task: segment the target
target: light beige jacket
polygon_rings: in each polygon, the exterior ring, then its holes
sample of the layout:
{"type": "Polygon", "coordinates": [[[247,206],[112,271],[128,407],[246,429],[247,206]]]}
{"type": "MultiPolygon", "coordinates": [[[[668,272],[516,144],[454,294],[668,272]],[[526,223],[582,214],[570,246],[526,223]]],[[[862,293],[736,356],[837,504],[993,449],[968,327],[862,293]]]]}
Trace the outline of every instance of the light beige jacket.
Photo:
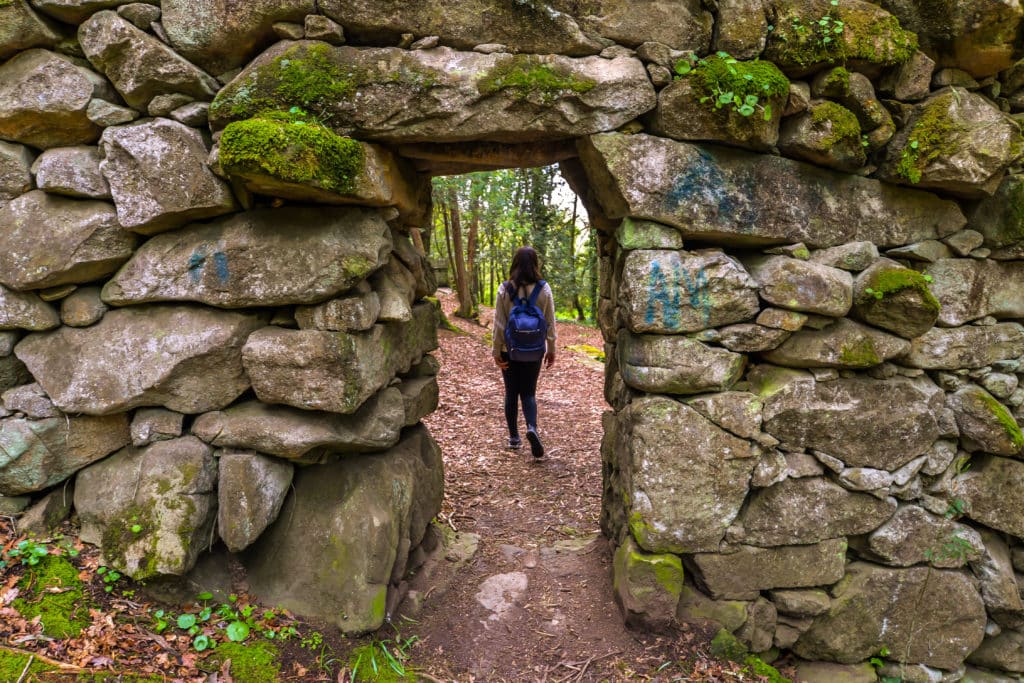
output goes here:
{"type": "MultiPolygon", "coordinates": [[[[504,341],[505,329],[513,303],[512,299],[506,292],[505,287],[509,283],[505,282],[498,288],[494,312],[493,333],[493,352],[498,353],[507,351],[504,341]]],[[[553,300],[553,294],[549,285],[545,282],[544,287],[538,295],[536,304],[543,313],[547,322],[546,349],[550,350],[555,348],[554,343],[557,337],[555,319],[555,312],[553,300]]],[[[531,284],[519,289],[517,296],[530,296],[536,284],[531,284]]]]}

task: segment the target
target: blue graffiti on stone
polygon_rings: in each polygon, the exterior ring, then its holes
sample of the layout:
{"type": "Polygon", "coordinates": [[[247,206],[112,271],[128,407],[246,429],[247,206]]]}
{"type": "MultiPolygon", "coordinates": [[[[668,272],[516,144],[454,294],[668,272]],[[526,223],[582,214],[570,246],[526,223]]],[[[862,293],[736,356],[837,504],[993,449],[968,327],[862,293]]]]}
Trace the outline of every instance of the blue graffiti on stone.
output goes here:
{"type": "Polygon", "coordinates": [[[221,284],[226,283],[230,276],[227,257],[222,251],[216,251],[213,255],[214,267],[216,275],[221,284]]]}
{"type": "Polygon", "coordinates": [[[735,223],[745,232],[752,228],[752,224],[757,218],[757,212],[750,203],[742,200],[745,193],[726,177],[713,155],[706,150],[696,148],[691,164],[678,176],[665,196],[665,207],[669,213],[715,220],[716,223],[735,223]]]}
{"type": "MultiPolygon", "coordinates": [[[[207,263],[208,259],[207,249],[206,245],[199,245],[190,256],[188,262],[188,270],[190,279],[194,283],[198,283],[202,277],[203,271],[207,263]]],[[[220,284],[226,283],[230,276],[227,255],[218,250],[212,254],[213,268],[216,277],[220,284]]]]}
{"type": "Polygon", "coordinates": [[[666,276],[659,261],[653,261],[651,266],[647,287],[648,297],[644,318],[647,325],[654,326],[658,318],[658,312],[661,312],[661,324],[667,329],[678,329],[682,322],[683,303],[680,294],[685,288],[688,306],[699,315],[702,324],[707,325],[710,321],[712,305],[708,284],[708,275],[702,267],[695,274],[676,263],[671,264],[670,271],[666,276]]]}

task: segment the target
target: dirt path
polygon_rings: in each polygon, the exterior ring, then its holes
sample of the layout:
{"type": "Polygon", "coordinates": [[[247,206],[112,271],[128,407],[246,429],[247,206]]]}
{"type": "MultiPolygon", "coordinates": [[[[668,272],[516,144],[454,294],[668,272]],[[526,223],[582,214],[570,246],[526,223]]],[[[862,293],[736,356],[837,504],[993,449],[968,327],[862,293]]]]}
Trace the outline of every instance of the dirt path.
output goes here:
{"type": "Polygon", "coordinates": [[[455,304],[450,293],[442,292],[442,304],[451,319],[465,334],[441,331],[440,407],[426,422],[444,452],[446,493],[441,519],[457,530],[480,535],[478,552],[443,595],[428,596],[413,631],[423,640],[415,656],[416,664],[445,679],[495,681],[708,680],[715,676],[691,677],[693,663],[701,667],[702,655],[691,646],[702,639],[688,630],[668,639],[627,631],[612,596],[609,547],[599,532],[601,484],[601,413],[607,409],[602,392],[603,366],[572,347],[583,344],[602,348],[598,330],[570,324],[559,324],[559,355],[554,369],[542,371],[538,389],[539,429],[549,454],[536,461],[527,450],[507,451],[500,374],[492,362],[488,345],[491,310],[480,312],[486,327],[450,316],[455,304]],[[674,662],[690,658],[686,677],[680,678],[683,667],[674,662]]]}

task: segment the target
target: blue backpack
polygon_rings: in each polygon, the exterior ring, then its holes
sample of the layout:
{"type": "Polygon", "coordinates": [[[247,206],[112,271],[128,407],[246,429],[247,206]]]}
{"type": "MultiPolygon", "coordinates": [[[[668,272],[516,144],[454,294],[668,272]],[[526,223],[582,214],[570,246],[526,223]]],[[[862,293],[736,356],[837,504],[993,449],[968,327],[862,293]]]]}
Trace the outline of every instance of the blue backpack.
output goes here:
{"type": "Polygon", "coordinates": [[[528,299],[524,297],[515,298],[516,293],[511,282],[507,283],[509,294],[514,303],[505,328],[505,343],[511,361],[539,361],[544,357],[547,326],[543,311],[535,304],[539,293],[546,284],[544,280],[539,280],[535,285],[528,299]]]}

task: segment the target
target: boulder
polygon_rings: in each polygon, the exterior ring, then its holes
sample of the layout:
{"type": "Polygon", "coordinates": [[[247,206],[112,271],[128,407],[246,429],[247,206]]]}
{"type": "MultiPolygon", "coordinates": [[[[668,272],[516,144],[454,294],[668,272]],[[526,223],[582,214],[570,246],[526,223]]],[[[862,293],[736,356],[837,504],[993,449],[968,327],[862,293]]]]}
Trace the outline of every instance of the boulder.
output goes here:
{"type": "Polygon", "coordinates": [[[994,75],[1012,64],[1016,54],[1017,37],[1024,15],[1020,5],[1015,2],[988,1],[967,3],[944,0],[926,6],[912,0],[883,0],[880,4],[897,17],[903,27],[917,34],[923,50],[936,57],[940,66],[955,67],[966,71],[976,78],[994,75]]]}
{"type": "Polygon", "coordinates": [[[195,437],[188,436],[177,439],[157,442],[140,449],[129,447],[79,473],[76,480],[74,505],[81,522],[82,541],[100,545],[104,564],[138,581],[165,575],[184,575],[194,566],[199,555],[210,544],[212,527],[216,518],[216,494],[217,464],[211,448],[195,437]]]}
{"type": "Polygon", "coordinates": [[[673,335],[633,335],[624,329],[619,331],[616,347],[620,374],[628,386],[650,393],[677,394],[695,394],[710,391],[725,391],[738,381],[746,364],[745,356],[722,349],[707,346],[698,341],[686,337],[673,335]]]}
{"type": "Polygon", "coordinates": [[[1016,173],[1005,177],[991,197],[983,197],[968,214],[968,226],[982,235],[984,239],[984,245],[991,248],[1014,247],[1024,241],[1024,214],[1018,209],[1024,201],[1024,176],[1016,173]]]}
{"type": "Polygon", "coordinates": [[[1017,460],[985,454],[974,454],[971,461],[972,467],[954,480],[953,485],[958,497],[964,501],[967,517],[991,528],[1019,537],[1024,536],[1024,509],[1016,493],[1024,483],[1024,463],[1017,460]]]}
{"type": "Polygon", "coordinates": [[[9,143],[0,141],[0,204],[5,200],[13,199],[23,193],[27,192],[33,188],[33,177],[30,171],[35,156],[29,148],[23,145],[9,143]]]}
{"type": "Polygon", "coordinates": [[[758,57],[764,49],[769,28],[767,13],[770,4],[764,0],[721,0],[718,5],[717,18],[713,50],[726,52],[736,59],[744,60],[758,57]]]}
{"type": "Polygon", "coordinates": [[[73,495],[73,482],[69,482],[66,486],[52,491],[30,507],[24,513],[17,521],[17,533],[37,538],[45,538],[55,535],[59,527],[71,514],[73,495]]]}
{"type": "Polygon", "coordinates": [[[751,393],[739,391],[723,391],[687,399],[686,404],[692,407],[720,427],[742,438],[754,439],[760,434],[763,403],[757,396],[751,393]]]}
{"type": "Polygon", "coordinates": [[[5,356],[0,356],[0,392],[4,392],[11,389],[32,381],[32,378],[24,364],[13,355],[7,355],[5,356]]]}
{"type": "Polygon", "coordinates": [[[625,251],[634,250],[681,250],[683,246],[682,238],[677,229],[654,222],[626,217],[622,221],[616,230],[615,235],[619,248],[625,251]]]}
{"type": "MultiPolygon", "coordinates": [[[[847,665],[830,662],[798,660],[795,665],[797,680],[806,683],[876,683],[878,679],[878,673],[872,664],[867,662],[847,665]]],[[[900,666],[897,673],[901,674],[905,672],[906,667],[900,666]]]]}
{"type": "Polygon", "coordinates": [[[780,123],[790,83],[772,63],[759,61],[740,62],[730,57],[710,56],[700,61],[683,77],[674,81],[658,93],[658,105],[651,116],[649,127],[652,133],[678,140],[722,142],[751,150],[768,151],[778,142],[780,123]],[[723,105],[717,101],[723,90],[731,90],[742,100],[748,96],[753,98],[754,105],[728,103],[723,105]]]}
{"type": "Polygon", "coordinates": [[[905,354],[911,346],[908,341],[847,319],[842,319],[822,330],[802,330],[793,334],[777,348],[762,353],[761,357],[768,362],[783,366],[804,368],[823,367],[854,369],[873,367],[889,359],[905,354]]]}
{"type": "Polygon", "coordinates": [[[878,177],[889,182],[937,190],[960,196],[975,198],[991,195],[997,190],[1009,166],[1024,150],[1024,144],[1018,124],[985,97],[956,87],[940,92],[914,107],[907,123],[894,137],[886,149],[885,158],[878,171],[878,177]]]}
{"type": "Polygon", "coordinates": [[[899,377],[887,380],[860,378],[820,382],[793,381],[780,384],[774,393],[764,397],[764,431],[793,446],[818,450],[840,459],[849,467],[869,467],[893,471],[928,451],[939,435],[938,413],[942,408],[942,396],[937,387],[899,377]]]}
{"type": "Polygon", "coordinates": [[[984,637],[986,618],[984,605],[969,576],[961,572],[920,567],[901,569],[881,567],[863,562],[853,562],[848,568],[846,577],[833,590],[834,597],[828,612],[816,618],[811,628],[798,640],[793,649],[800,657],[852,664],[864,660],[886,647],[894,659],[946,669],[955,669],[971,651],[976,649],[984,637]],[[927,605],[940,605],[940,609],[926,609],[927,605]]]}
{"type": "Polygon", "coordinates": [[[853,317],[866,323],[892,332],[907,339],[912,339],[926,333],[938,321],[941,305],[929,289],[929,280],[917,271],[902,266],[888,259],[879,259],[857,277],[854,288],[853,317]]]}
{"type": "Polygon", "coordinates": [[[795,617],[812,617],[826,612],[830,604],[830,598],[824,590],[805,590],[783,589],[769,591],[769,595],[778,612],[795,617]]]}
{"type": "Polygon", "coordinates": [[[396,258],[389,258],[384,265],[370,276],[369,281],[378,297],[380,308],[378,319],[383,322],[388,321],[404,322],[410,320],[412,315],[412,306],[416,299],[416,281],[411,272],[396,258]]]}
{"type": "Polygon", "coordinates": [[[20,417],[8,417],[0,420],[0,495],[13,496],[44,490],[65,480],[79,470],[128,444],[129,438],[127,417],[122,414],[102,417],[80,416],[62,416],[36,420],[20,417]]]}
{"type": "Polygon", "coordinates": [[[554,9],[573,15],[583,31],[589,35],[595,34],[616,43],[634,48],[648,41],[655,41],[676,50],[692,50],[702,54],[706,52],[712,35],[713,18],[701,3],[690,0],[679,2],[672,0],[600,0],[584,5],[580,5],[569,0],[554,0],[551,4],[554,9]]]}
{"type": "Polygon", "coordinates": [[[111,194],[109,184],[99,168],[102,156],[98,147],[92,146],[76,146],[49,149],[41,154],[32,166],[32,170],[36,177],[36,185],[47,193],[87,199],[111,199],[111,194]]]}
{"type": "Polygon", "coordinates": [[[326,301],[322,304],[296,307],[295,318],[300,329],[309,329],[348,332],[369,330],[378,319],[381,309],[380,300],[376,292],[369,289],[369,285],[363,281],[348,295],[326,301]]]}
{"type": "Polygon", "coordinates": [[[644,552],[630,536],[615,551],[613,562],[613,594],[627,625],[658,631],[664,630],[673,625],[683,585],[684,570],[680,558],[672,554],[653,554],[644,552]]]}
{"type": "Polygon", "coordinates": [[[87,327],[99,321],[109,308],[101,300],[99,287],[84,287],[75,290],[72,294],[61,300],[61,309],[60,314],[63,324],[73,327],[87,327]]]}
{"type": "MultiPolygon", "coordinates": [[[[986,637],[979,647],[966,658],[970,663],[996,670],[1019,673],[1024,671],[1024,632],[1006,629],[995,635],[986,637]]],[[[992,683],[1000,683],[1014,680],[1007,677],[992,679],[992,683]]],[[[970,680],[976,680],[980,683],[987,683],[986,679],[972,676],[970,680]]],[[[988,672],[979,672],[989,676],[988,672]]]]}
{"type": "Polygon", "coordinates": [[[203,136],[196,130],[169,119],[152,119],[105,129],[100,143],[104,158],[100,167],[110,186],[121,224],[127,229],[147,235],[177,228],[189,221],[217,216],[233,211],[237,206],[231,190],[224,181],[214,176],[206,163],[208,148],[203,136]]]}
{"type": "Polygon", "coordinates": [[[635,400],[618,415],[615,436],[621,454],[629,528],[640,546],[648,552],[716,552],[727,528],[737,516],[748,491],[750,476],[756,462],[750,444],[725,432],[690,407],[664,397],[643,397],[635,400]]]}
{"type": "Polygon", "coordinates": [[[332,454],[348,454],[387,450],[397,443],[405,420],[404,400],[400,390],[392,387],[383,390],[367,401],[353,415],[339,415],[249,401],[232,406],[223,411],[207,413],[198,417],[192,428],[193,434],[217,447],[254,450],[281,458],[306,463],[326,462],[332,454]]]}
{"type": "Polygon", "coordinates": [[[778,347],[790,337],[791,333],[781,329],[754,324],[737,324],[718,329],[718,343],[728,350],[743,353],[754,353],[772,350],[778,347]]]}
{"type": "Polygon", "coordinates": [[[552,55],[458,53],[446,47],[412,51],[390,48],[334,47],[311,40],[294,43],[282,42],[263,53],[219,93],[210,110],[210,124],[216,131],[233,121],[270,109],[287,110],[293,106],[317,112],[338,134],[387,143],[480,141],[524,142],[572,138],[617,128],[656,106],[655,94],[641,61],[624,56],[609,60],[598,57],[574,58],[552,55]],[[329,75],[326,85],[309,86],[302,80],[310,69],[329,75]]]}
{"type": "Polygon", "coordinates": [[[908,61],[889,72],[888,76],[884,75],[879,83],[882,95],[890,95],[901,102],[913,102],[923,100],[929,95],[931,90],[930,85],[936,64],[928,55],[918,50],[908,61]]]}
{"type": "Polygon", "coordinates": [[[713,600],[688,584],[684,584],[681,591],[676,616],[678,622],[703,624],[709,620],[732,632],[740,628],[747,620],[747,609],[748,602],[735,600],[713,600]]]}
{"type": "Polygon", "coordinates": [[[172,47],[183,57],[213,74],[220,74],[242,66],[264,48],[277,41],[272,25],[279,21],[301,22],[305,16],[316,14],[314,0],[259,0],[233,4],[223,3],[197,3],[186,0],[169,0],[161,3],[161,23],[172,47]]]}
{"type": "Polygon", "coordinates": [[[891,516],[897,506],[894,499],[883,500],[868,494],[849,491],[822,478],[785,479],[770,487],[756,490],[752,493],[741,522],[743,543],[763,547],[816,543],[824,540],[869,532],[877,527],[891,516]]]}
{"type": "MultiPolygon", "coordinates": [[[[983,529],[978,531],[984,544],[981,548],[981,552],[971,558],[971,569],[979,581],[981,592],[987,611],[996,623],[1008,628],[1019,628],[1024,626],[1024,602],[1021,597],[1011,560],[1010,549],[1001,534],[987,529],[983,529]]],[[[950,555],[955,552],[963,554],[962,544],[947,551],[950,555]]]]}
{"type": "Polygon", "coordinates": [[[947,397],[947,405],[954,413],[960,432],[962,443],[967,450],[981,450],[991,454],[1011,456],[1019,454],[1024,446],[1024,434],[1011,414],[1010,410],[984,389],[974,384],[969,384],[947,397]]]}
{"type": "Polygon", "coordinates": [[[276,519],[292,481],[294,467],[291,463],[251,452],[221,451],[218,455],[218,490],[217,523],[218,533],[230,552],[240,552],[253,543],[267,527],[276,519]]]}
{"type": "Polygon", "coordinates": [[[55,23],[35,11],[27,0],[13,0],[0,7],[0,61],[6,60],[20,51],[32,48],[53,48],[63,37],[63,30],[55,23]]]}
{"type": "Polygon", "coordinates": [[[872,71],[904,63],[910,59],[918,47],[916,36],[902,27],[896,18],[881,8],[862,0],[847,0],[839,5],[831,5],[830,0],[774,0],[770,17],[774,30],[770,31],[763,57],[775,63],[787,74],[795,76],[818,72],[822,67],[850,62],[872,71]]]}
{"type": "Polygon", "coordinates": [[[14,289],[37,289],[69,284],[87,283],[110,275],[131,256],[137,242],[137,236],[123,229],[118,221],[114,206],[102,201],[68,199],[36,190],[19,197],[0,208],[0,282],[14,289]]]}
{"type": "MultiPolygon", "coordinates": [[[[437,35],[444,44],[467,50],[481,44],[501,44],[516,52],[585,55],[598,53],[607,43],[584,33],[573,15],[552,7],[550,3],[506,3],[493,0],[457,0],[433,7],[395,0],[325,0],[318,5],[321,12],[345,27],[346,35],[355,42],[380,41],[396,44],[404,32],[422,36],[437,35]]],[[[679,9],[690,19],[690,8],[700,10],[690,2],[679,6],[673,5],[672,22],[660,22],[660,31],[678,31],[690,23],[679,22],[679,9]]],[[[612,0],[593,5],[615,7],[623,4],[612,0]]],[[[632,21],[638,14],[628,13],[626,17],[632,21]]],[[[645,1],[642,5],[659,5],[664,4],[645,1]]],[[[621,9],[617,14],[622,22],[621,9]]]]}
{"type": "Polygon", "coordinates": [[[866,164],[865,148],[862,144],[862,130],[856,116],[848,109],[833,101],[812,101],[808,110],[787,118],[779,134],[778,145],[780,151],[786,156],[841,171],[852,172],[866,164]]]}
{"type": "Polygon", "coordinates": [[[409,223],[419,222],[415,218],[422,210],[422,204],[428,203],[428,183],[409,165],[381,146],[364,143],[337,135],[323,125],[296,113],[291,121],[263,115],[229,124],[219,140],[218,159],[222,172],[252,192],[304,202],[324,204],[354,204],[372,206],[395,206],[409,223]]]}
{"type": "Polygon", "coordinates": [[[258,398],[265,403],[281,403],[308,410],[321,410],[346,414],[355,412],[369,397],[388,384],[394,375],[405,372],[426,353],[437,347],[437,313],[430,303],[422,303],[414,307],[412,320],[406,323],[395,322],[376,325],[367,332],[348,333],[266,327],[250,337],[243,350],[244,364],[258,398]]]}
{"type": "Polygon", "coordinates": [[[714,598],[728,597],[777,588],[802,588],[834,583],[843,578],[846,552],[846,540],[839,537],[814,544],[774,548],[762,548],[743,545],[727,549],[721,553],[697,553],[690,558],[695,568],[697,581],[714,598]]]}
{"type": "Polygon", "coordinates": [[[115,8],[139,0],[33,0],[33,5],[42,12],[64,23],[75,25],[82,23],[91,15],[98,11],[115,8]]]}
{"type": "Polygon", "coordinates": [[[387,226],[377,210],[350,208],[291,207],[275,209],[257,209],[155,236],[143,245],[103,288],[103,300],[115,306],[160,301],[193,301],[229,308],[310,304],[325,300],[349,290],[383,264],[392,247],[387,226]]]}
{"type": "Polygon", "coordinates": [[[720,250],[689,252],[670,250],[635,250],[627,254],[620,279],[619,299],[626,323],[633,332],[673,333],[690,332],[751,319],[760,311],[756,292],[757,284],[737,261],[720,250]]]}
{"type": "Polygon", "coordinates": [[[903,567],[926,563],[938,568],[956,568],[964,566],[968,561],[980,558],[984,551],[982,539],[974,529],[947,518],[934,515],[916,505],[901,505],[892,517],[867,537],[867,547],[873,557],[887,565],[903,567]]]}
{"type": "Polygon", "coordinates": [[[845,316],[852,304],[853,280],[849,272],[812,262],[784,256],[765,256],[746,259],[745,265],[760,287],[759,293],[764,300],[776,306],[786,309],[837,317],[845,316]]]}
{"type": "Polygon", "coordinates": [[[145,111],[153,98],[161,95],[182,94],[197,100],[211,100],[220,87],[216,80],[186,60],[157,38],[139,29],[112,11],[107,10],[96,13],[79,26],[78,35],[79,42],[86,56],[96,69],[108,77],[118,92],[131,107],[145,111]]]}
{"type": "Polygon", "coordinates": [[[429,377],[406,378],[398,386],[403,398],[405,417],[404,426],[413,426],[423,418],[432,413],[437,409],[439,402],[439,387],[436,376],[427,376],[429,377]]]}
{"type": "Polygon", "coordinates": [[[141,447],[157,441],[173,439],[182,436],[184,416],[180,413],[160,408],[138,409],[134,415],[130,426],[132,445],[136,447],[141,447]]]}
{"type": "Polygon", "coordinates": [[[980,318],[991,316],[999,319],[1024,317],[1024,263],[1016,261],[1001,262],[992,260],[964,259],[943,259],[928,266],[924,273],[933,279],[929,287],[941,305],[939,321],[944,326],[955,327],[980,318]]]}
{"type": "Polygon", "coordinates": [[[97,74],[78,65],[71,58],[41,49],[31,49],[20,53],[0,65],[0,137],[6,140],[26,144],[40,149],[90,143],[99,137],[101,129],[87,117],[87,107],[94,97],[115,96],[107,83],[97,74]]]}
{"type": "Polygon", "coordinates": [[[426,528],[441,507],[443,478],[440,450],[423,426],[409,430],[399,444],[385,454],[347,458],[329,464],[300,468],[295,475],[292,491],[276,521],[245,554],[243,559],[253,593],[265,604],[278,604],[299,615],[332,621],[346,634],[364,633],[380,627],[387,617],[389,584],[404,576],[408,552],[422,542],[426,528]]]}
{"type": "Polygon", "coordinates": [[[99,415],[121,412],[140,406],[162,406],[187,414],[217,410],[229,404],[250,386],[242,366],[240,348],[251,332],[265,323],[259,316],[185,306],[143,306],[109,311],[99,323],[87,328],[63,327],[51,333],[29,335],[18,344],[15,351],[57,406],[66,412],[99,415]]]}
{"type": "Polygon", "coordinates": [[[0,285],[0,330],[16,330],[21,329],[33,331],[44,331],[60,326],[60,319],[56,310],[34,293],[28,292],[18,292],[0,285]]]}
{"type": "Polygon", "coordinates": [[[862,271],[870,266],[879,256],[877,247],[871,242],[860,241],[814,251],[810,257],[810,261],[835,268],[856,272],[862,271]]]}
{"type": "Polygon", "coordinates": [[[598,201],[608,218],[617,219],[627,215],[642,216],[679,229],[683,236],[730,245],[756,245],[803,242],[813,248],[831,247],[854,241],[870,241],[883,248],[949,235],[963,227],[966,221],[956,204],[927,193],[895,187],[872,180],[826,170],[804,163],[769,155],[755,155],[737,150],[697,146],[642,134],[593,135],[579,142],[581,158],[598,201]],[[810,222],[801,217],[814,215],[810,222]]]}
{"type": "Polygon", "coordinates": [[[1024,327],[1017,323],[1000,323],[990,326],[967,326],[951,328],[933,328],[921,336],[911,340],[910,351],[898,361],[903,365],[930,370],[978,369],[1002,360],[1013,359],[1024,355],[1024,327]]]}

